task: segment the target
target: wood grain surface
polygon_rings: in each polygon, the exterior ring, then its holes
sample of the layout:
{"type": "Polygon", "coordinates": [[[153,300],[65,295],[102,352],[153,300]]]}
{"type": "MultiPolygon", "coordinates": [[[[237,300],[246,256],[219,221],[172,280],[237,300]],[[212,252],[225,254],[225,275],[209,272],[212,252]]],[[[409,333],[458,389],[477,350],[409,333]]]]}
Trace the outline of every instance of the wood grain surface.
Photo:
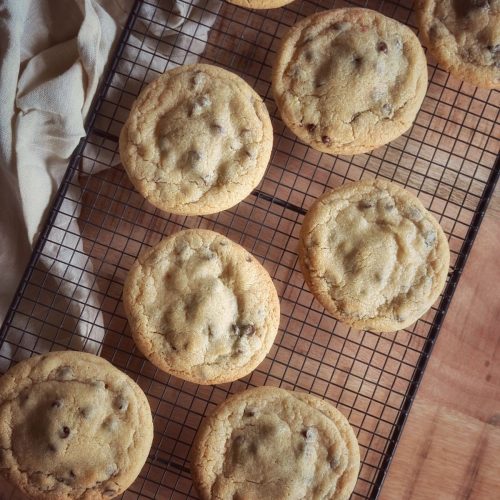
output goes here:
{"type": "Polygon", "coordinates": [[[492,500],[500,498],[500,334],[498,325],[500,318],[500,186],[496,191],[481,227],[429,362],[383,488],[381,496],[382,500],[459,499],[492,500]]]}

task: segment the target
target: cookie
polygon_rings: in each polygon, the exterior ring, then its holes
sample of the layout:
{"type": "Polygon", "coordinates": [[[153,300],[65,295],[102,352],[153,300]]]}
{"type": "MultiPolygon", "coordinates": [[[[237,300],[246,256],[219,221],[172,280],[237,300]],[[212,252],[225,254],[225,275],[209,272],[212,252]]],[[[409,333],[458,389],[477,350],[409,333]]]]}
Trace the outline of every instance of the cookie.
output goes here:
{"type": "Polygon", "coordinates": [[[415,5],[421,38],[425,44],[440,64],[454,76],[480,87],[500,89],[500,0],[418,0],[415,5]]]}
{"type": "Polygon", "coordinates": [[[359,447],[354,432],[346,418],[328,402],[312,395],[271,387],[259,387],[231,396],[203,421],[192,448],[191,470],[194,483],[202,499],[264,499],[274,500],[280,498],[313,500],[318,499],[347,500],[354,488],[358,475],[360,463],[359,447]]]}
{"type": "Polygon", "coordinates": [[[120,134],[120,156],[124,167],[135,188],[151,203],[161,209],[175,214],[192,215],[210,214],[230,208],[250,194],[264,175],[272,150],[272,126],[267,108],[257,93],[240,77],[219,67],[205,64],[194,64],[170,70],[151,83],[140,93],[120,134]]]}
{"type": "Polygon", "coordinates": [[[242,247],[216,232],[200,229],[183,230],[166,238],[140,256],[129,272],[123,290],[124,305],[134,340],[142,353],[157,367],[180,378],[200,384],[215,384],[233,381],[249,373],[263,360],[273,344],[279,325],[279,299],[271,278],[255,258],[242,247]]]}
{"type": "Polygon", "coordinates": [[[151,412],[146,396],[135,382],[104,359],[88,353],[65,351],[35,356],[17,364],[0,379],[0,472],[29,497],[49,500],[77,498],[89,499],[113,498],[122,492],[135,480],[146,460],[152,443],[153,431],[151,412]]]}
{"type": "Polygon", "coordinates": [[[274,95],[283,121],[300,139],[319,151],[335,154],[356,154],[370,151],[397,138],[410,128],[420,108],[426,92],[428,76],[425,55],[417,37],[409,28],[396,21],[369,9],[355,8],[345,8],[321,12],[303,19],[289,30],[284,37],[274,62],[272,84],[274,95]]]}
{"type": "Polygon", "coordinates": [[[251,9],[271,9],[280,7],[289,4],[294,0],[227,0],[228,2],[233,4],[239,6],[251,9]]]}
{"type": "Polygon", "coordinates": [[[388,332],[402,329],[412,324],[426,312],[437,299],[444,287],[450,262],[450,253],[446,236],[438,223],[415,196],[391,182],[377,179],[350,183],[323,195],[316,201],[305,216],[299,238],[299,260],[306,281],[312,293],[335,318],[357,328],[379,332],[388,332]]]}

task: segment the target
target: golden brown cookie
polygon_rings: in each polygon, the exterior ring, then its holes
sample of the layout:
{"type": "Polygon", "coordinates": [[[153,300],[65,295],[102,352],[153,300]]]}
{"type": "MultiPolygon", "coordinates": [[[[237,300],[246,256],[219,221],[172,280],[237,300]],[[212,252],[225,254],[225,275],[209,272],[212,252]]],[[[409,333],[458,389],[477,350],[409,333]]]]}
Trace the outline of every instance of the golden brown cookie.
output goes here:
{"type": "Polygon", "coordinates": [[[120,135],[120,157],[130,179],[136,188],[147,200],[160,209],[177,214],[192,215],[210,214],[230,208],[249,195],[263,177],[271,154],[273,134],[270,118],[266,107],[259,95],[240,77],[222,68],[205,64],[195,64],[169,70],[143,90],[134,104],[120,135]]]}
{"type": "Polygon", "coordinates": [[[280,7],[289,4],[294,0],[227,0],[229,3],[250,9],[272,9],[280,7]]]}
{"type": "Polygon", "coordinates": [[[29,497],[47,500],[113,498],[125,490],[137,477],[148,456],[153,436],[153,426],[150,408],[146,396],[133,380],[102,358],[84,352],[64,351],[35,356],[17,364],[0,378],[0,472],[29,497]]]}
{"type": "Polygon", "coordinates": [[[258,261],[242,247],[224,236],[209,230],[193,229],[178,232],[168,237],[141,255],[131,269],[125,282],[123,294],[125,309],[135,342],[143,354],[160,369],[186,380],[202,384],[216,384],[235,380],[249,373],[263,360],[273,344],[279,325],[279,299],[271,277],[258,261]]]}
{"type": "Polygon", "coordinates": [[[337,319],[357,328],[381,332],[395,331],[411,325],[429,309],[443,290],[449,268],[450,252],[446,237],[439,224],[415,196],[391,182],[378,179],[349,183],[320,197],[311,207],[304,219],[299,240],[299,260],[306,281],[311,291],[327,310],[337,319]]]}
{"type": "Polygon", "coordinates": [[[204,420],[197,434],[192,450],[191,468],[194,482],[202,499],[252,499],[273,500],[281,498],[314,500],[318,499],[347,500],[353,491],[358,475],[360,463],[359,447],[354,432],[346,418],[331,404],[313,395],[271,387],[259,387],[231,396],[204,420]]]}
{"type": "Polygon", "coordinates": [[[372,150],[397,138],[410,128],[419,110],[426,92],[428,76],[425,55],[417,37],[408,27],[375,11],[358,8],[346,8],[320,12],[302,20],[290,29],[283,39],[273,67],[273,91],[283,121],[300,139],[317,150],[333,154],[357,154],[372,150]]]}
{"type": "Polygon", "coordinates": [[[442,66],[454,76],[480,87],[500,89],[500,0],[417,0],[416,5],[417,17],[421,36],[424,43],[442,66]]]}

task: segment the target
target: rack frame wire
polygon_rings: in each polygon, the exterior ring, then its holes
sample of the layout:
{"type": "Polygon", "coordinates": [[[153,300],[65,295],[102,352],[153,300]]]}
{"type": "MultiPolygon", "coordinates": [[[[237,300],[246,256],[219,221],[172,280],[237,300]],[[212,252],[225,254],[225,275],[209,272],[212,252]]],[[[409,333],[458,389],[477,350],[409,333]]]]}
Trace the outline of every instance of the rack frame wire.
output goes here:
{"type": "Polygon", "coordinates": [[[361,449],[362,469],[352,498],[377,498],[435,342],[500,173],[499,138],[500,93],[478,89],[453,79],[430,59],[429,91],[413,128],[397,140],[364,156],[335,157],[309,149],[283,126],[270,93],[270,71],[277,44],[285,30],[307,14],[333,7],[360,6],[376,9],[416,29],[410,0],[318,1],[303,0],[269,11],[249,11],[218,0],[187,0],[189,18],[176,27],[167,28],[187,14],[173,11],[168,0],[136,0],[117,46],[116,53],[86,122],[87,135],[76,148],[34,252],[0,331],[0,348],[9,345],[10,351],[0,350],[0,360],[4,366],[37,353],[70,348],[86,349],[97,344],[101,355],[132,376],[147,393],[155,419],[155,439],[146,466],[123,498],[196,498],[189,473],[189,449],[201,419],[228,395],[251,386],[272,385],[310,392],[331,401],[349,418],[357,433],[361,449]],[[243,245],[263,263],[273,278],[281,298],[282,318],[276,343],[264,362],[251,374],[239,381],[218,386],[198,386],[167,375],[148,363],[133,346],[121,304],[121,288],[124,277],[139,252],[174,231],[187,227],[203,227],[217,230],[243,245]],[[238,73],[259,92],[270,109],[275,135],[273,154],[265,178],[251,196],[230,210],[205,217],[175,217],[153,208],[136,193],[118,162],[117,137],[132,103],[142,87],[169,67],[196,61],[214,63],[238,73]],[[301,220],[316,196],[345,182],[373,176],[388,178],[413,191],[440,221],[450,241],[452,264],[445,290],[436,306],[412,327],[389,335],[352,330],[330,317],[308,292],[297,267],[296,243],[301,220]]]}

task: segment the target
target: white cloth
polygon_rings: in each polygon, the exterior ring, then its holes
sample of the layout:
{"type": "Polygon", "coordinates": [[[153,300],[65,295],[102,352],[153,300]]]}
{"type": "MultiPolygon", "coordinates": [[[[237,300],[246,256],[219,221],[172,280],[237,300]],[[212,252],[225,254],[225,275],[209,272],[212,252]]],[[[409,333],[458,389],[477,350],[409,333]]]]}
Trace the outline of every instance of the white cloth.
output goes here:
{"type": "MultiPolygon", "coordinates": [[[[113,43],[121,32],[134,0],[0,0],[0,235],[0,273],[4,279],[0,293],[0,322],[3,320],[31,253],[31,245],[36,241],[40,228],[66,170],[70,156],[85,132],[83,124],[109,56],[113,43]]],[[[84,255],[76,219],[68,216],[66,220],[58,220],[58,226],[69,230],[65,237],[66,250],[55,242],[46,244],[44,254],[50,257],[59,256],[58,260],[42,257],[40,264],[50,271],[48,289],[60,289],[58,309],[66,310],[79,302],[90,306],[71,311],[74,316],[82,319],[76,327],[81,341],[72,338],[71,347],[96,352],[103,335],[101,315],[90,317],[99,306],[78,270],[68,268],[64,263],[74,251],[84,255]],[[66,297],[74,297],[70,305],[66,297]]],[[[183,63],[195,62],[204,49],[206,40],[220,3],[216,0],[194,0],[195,10],[184,0],[158,0],[159,9],[147,1],[142,4],[136,30],[151,34],[154,38],[130,39],[131,46],[148,48],[149,40],[157,45],[154,39],[175,35],[177,49],[189,49],[190,53],[183,63]]],[[[20,342],[17,337],[6,342],[0,351],[0,372],[20,342]]],[[[146,65],[151,62],[149,49],[138,53],[134,47],[131,59],[146,65]]],[[[176,57],[172,44],[164,44],[162,62],[169,56],[176,57]]],[[[92,272],[90,259],[82,258],[76,267],[92,272]]],[[[64,212],[70,214],[79,208],[65,199],[64,212]]],[[[50,342],[51,330],[46,328],[42,335],[50,342]]],[[[15,352],[15,360],[26,355],[15,352]]],[[[22,340],[33,343],[33,337],[22,340]]],[[[41,332],[31,331],[36,337],[41,332]]],[[[123,77],[125,87],[129,82],[123,77]]]]}
{"type": "MultiPolygon", "coordinates": [[[[0,271],[3,281],[0,291],[0,323],[3,319],[31,254],[31,245],[35,242],[49,208],[67,168],[69,157],[85,132],[83,125],[113,46],[127,19],[133,0],[0,0],[0,271]]],[[[191,52],[185,63],[195,62],[204,49],[208,34],[220,5],[219,0],[194,0],[194,4],[201,8],[190,11],[190,5],[182,0],[158,0],[161,10],[145,2],[140,9],[144,30],[159,38],[175,35],[177,47],[191,52]],[[155,23],[147,22],[154,17],[155,23]]],[[[85,286],[85,278],[68,275],[68,267],[52,258],[58,253],[61,262],[65,260],[60,244],[56,241],[45,246],[42,264],[50,268],[50,289],[60,289],[61,293],[57,300],[68,301],[65,297],[73,297],[71,308],[80,302],[92,306],[98,304],[87,288],[75,285],[78,281],[85,286]]],[[[78,338],[87,339],[81,345],[69,344],[73,347],[96,352],[104,334],[99,312],[92,320],[93,327],[86,330],[79,325],[78,338]]],[[[58,226],[66,228],[75,235],[64,243],[71,248],[71,254],[80,253],[84,255],[75,218],[59,216],[58,226]]],[[[7,339],[0,351],[0,373],[6,369],[6,360],[23,358],[25,354],[17,353],[15,346],[29,341],[16,337],[7,339]]],[[[75,317],[85,318],[90,307],[71,311],[75,317]]],[[[77,267],[91,271],[89,260],[82,258],[77,267]]],[[[65,199],[66,213],[73,213],[76,204],[65,199]]],[[[0,490],[7,499],[12,491],[0,482],[0,490]]],[[[50,342],[51,332],[44,331],[43,337],[50,342]]],[[[43,344],[37,343],[37,350],[44,350],[43,344]]],[[[176,55],[169,52],[164,57],[176,55]]],[[[60,308],[66,310],[67,303],[60,308]]]]}
{"type": "MultiPolygon", "coordinates": [[[[83,125],[85,116],[90,106],[114,41],[127,17],[132,0],[0,0],[0,95],[1,99],[0,114],[1,133],[0,152],[0,198],[1,202],[0,229],[2,236],[0,247],[0,272],[4,279],[0,300],[0,321],[3,318],[29,258],[32,244],[36,240],[40,225],[63,177],[71,154],[85,132],[83,125]]],[[[15,351],[16,338],[7,340],[0,353],[10,359],[15,351]]],[[[50,271],[56,278],[64,273],[63,265],[57,263],[50,271]]],[[[3,372],[6,361],[3,357],[0,368],[3,372]]]]}

